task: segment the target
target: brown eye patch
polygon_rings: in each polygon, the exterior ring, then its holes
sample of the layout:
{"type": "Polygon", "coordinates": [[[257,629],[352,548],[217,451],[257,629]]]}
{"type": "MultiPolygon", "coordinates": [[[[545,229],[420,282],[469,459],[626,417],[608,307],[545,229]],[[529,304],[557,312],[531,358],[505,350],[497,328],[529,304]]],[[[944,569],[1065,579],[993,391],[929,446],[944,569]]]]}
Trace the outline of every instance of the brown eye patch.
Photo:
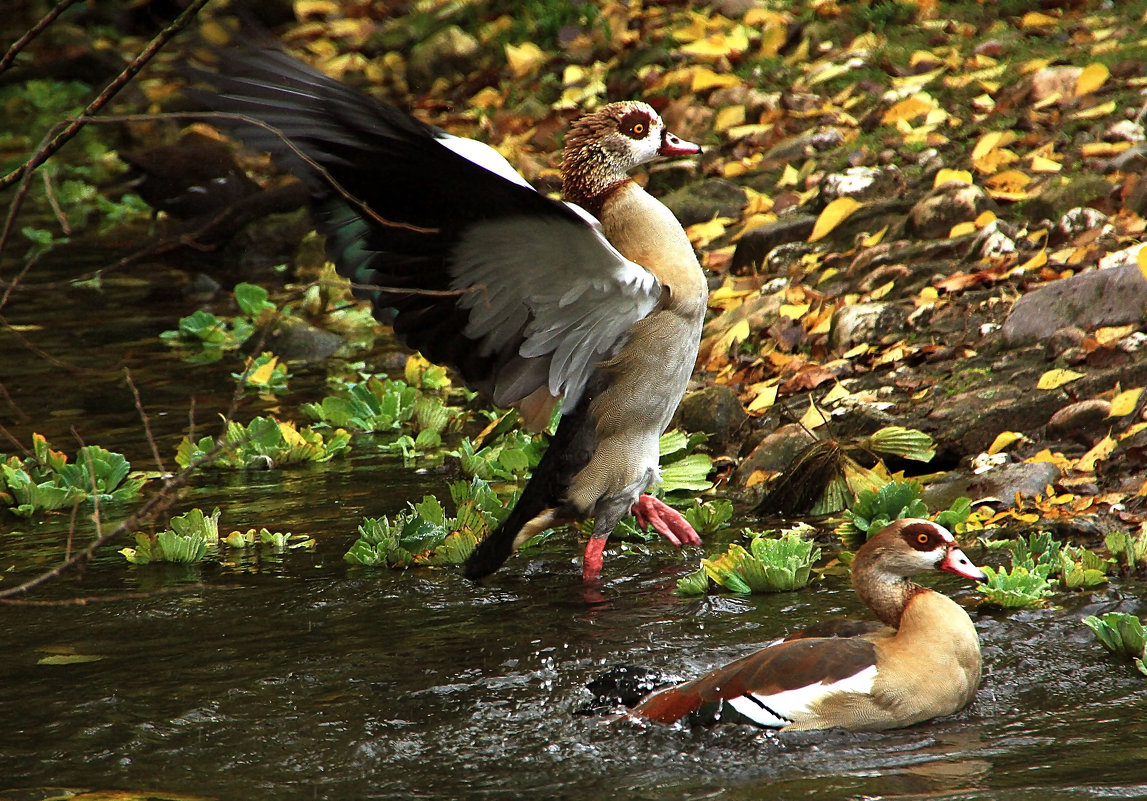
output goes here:
{"type": "Polygon", "coordinates": [[[933,527],[919,522],[905,527],[901,533],[904,540],[913,548],[920,551],[932,551],[946,544],[942,538],[938,536],[933,527]]]}
{"type": "Polygon", "coordinates": [[[634,139],[640,139],[646,136],[650,127],[650,118],[645,112],[635,111],[627,114],[622,118],[619,124],[619,130],[624,134],[634,139]]]}

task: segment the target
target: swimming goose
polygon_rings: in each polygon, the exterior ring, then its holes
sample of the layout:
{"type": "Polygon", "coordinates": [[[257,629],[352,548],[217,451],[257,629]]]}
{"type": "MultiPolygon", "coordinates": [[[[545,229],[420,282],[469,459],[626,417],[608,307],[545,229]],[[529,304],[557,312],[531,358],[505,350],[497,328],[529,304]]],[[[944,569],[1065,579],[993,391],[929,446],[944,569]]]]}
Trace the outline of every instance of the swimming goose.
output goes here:
{"type": "Polygon", "coordinates": [[[981,679],[981,653],[975,628],[963,608],[944,595],[912,582],[909,577],[932,570],[948,571],[979,582],[987,578],[957,547],[951,532],[936,523],[920,519],[899,519],[880,531],[859,548],[852,563],[852,586],[885,626],[855,636],[799,637],[779,642],[695,680],[648,696],[630,711],[633,716],[665,723],[676,721],[711,703],[722,704],[733,710],[731,718],[769,728],[801,730],[837,727],[855,730],[877,730],[903,727],[960,710],[972,700],[981,679]]]}
{"type": "Polygon", "coordinates": [[[219,50],[216,70],[194,72],[216,90],[191,92],[211,109],[238,115],[230,123],[249,146],[264,151],[308,184],[318,229],[325,235],[328,256],[404,342],[435,362],[453,367],[467,385],[518,411],[529,429],[541,430],[559,401],[563,416],[544,456],[505,522],[480,543],[465,565],[465,574],[475,579],[493,573],[524,542],[542,530],[593,517],[595,522],[582,562],[586,582],[599,579],[606,539],[622,517],[631,513],[679,547],[699,543],[699,536],[680,514],[646,492],[658,481],[658,442],[682,398],[696,358],[707,297],[706,281],[686,234],[671,212],[630,178],[627,171],[657,158],[698,154],[701,147],[672,135],[651,105],[634,101],[611,103],[574,122],[565,142],[562,165],[564,203],[539,194],[492,147],[432,127],[310,68],[276,48],[238,46],[219,50]]]}

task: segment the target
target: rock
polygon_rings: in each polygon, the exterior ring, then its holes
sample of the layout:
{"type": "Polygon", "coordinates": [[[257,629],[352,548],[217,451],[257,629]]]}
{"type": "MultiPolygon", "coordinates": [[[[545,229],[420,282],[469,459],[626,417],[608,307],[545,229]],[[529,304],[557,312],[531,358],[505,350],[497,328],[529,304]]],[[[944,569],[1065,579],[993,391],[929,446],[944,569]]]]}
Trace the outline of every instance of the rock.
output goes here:
{"type": "Polygon", "coordinates": [[[749,231],[738,241],[732,260],[731,270],[735,273],[746,273],[764,264],[767,256],[774,248],[785,243],[804,242],[811,233],[816,221],[816,216],[809,214],[789,214],[774,222],[749,231]]]}
{"type": "Polygon", "coordinates": [[[1081,347],[1086,335],[1083,330],[1075,326],[1068,326],[1057,330],[1047,340],[1045,346],[1045,354],[1048,359],[1053,361],[1061,357],[1070,350],[1081,347]]]}
{"type": "Polygon", "coordinates": [[[1105,178],[1089,171],[1072,179],[1065,183],[1054,183],[1027,202],[1025,212],[1026,219],[1055,218],[1069,209],[1080,206],[1087,206],[1098,199],[1107,197],[1112,189],[1111,185],[1105,178]]]}
{"type": "Polygon", "coordinates": [[[1104,270],[1137,265],[1140,252],[1145,245],[1141,243],[1124,249],[1108,253],[1099,259],[1098,266],[1100,270],[1104,270]]]}
{"type": "Polygon", "coordinates": [[[1106,431],[1110,424],[1107,418],[1111,410],[1110,402],[1102,399],[1094,398],[1069,404],[1056,412],[1048,421],[1047,428],[1049,434],[1060,436],[1068,436],[1083,435],[1090,439],[1101,435],[1106,431]]]}
{"type": "Polygon", "coordinates": [[[285,316],[268,336],[265,343],[265,348],[272,351],[285,361],[319,362],[325,360],[335,353],[345,342],[344,338],[332,332],[314,326],[301,320],[285,316]]]}
{"type": "Polygon", "coordinates": [[[1130,120],[1122,120],[1109,127],[1105,133],[1104,138],[1109,141],[1143,142],[1146,138],[1143,125],[1130,120]]]}
{"type": "Polygon", "coordinates": [[[934,189],[912,207],[907,220],[908,231],[922,238],[937,239],[946,238],[954,225],[961,222],[973,221],[985,210],[997,208],[993,200],[979,187],[957,181],[948,181],[934,189]]]}
{"type": "Polygon", "coordinates": [[[1019,462],[1001,465],[978,475],[967,473],[955,474],[948,480],[928,485],[925,489],[924,500],[930,508],[946,508],[961,496],[971,498],[973,503],[994,501],[1004,508],[1014,506],[1016,494],[1023,498],[1030,498],[1044,493],[1048,484],[1053,484],[1061,478],[1060,469],[1048,462],[1019,462]]]}
{"type": "Polygon", "coordinates": [[[735,391],[726,385],[713,385],[687,394],[682,401],[677,413],[677,421],[685,430],[702,432],[709,436],[708,442],[715,452],[725,452],[731,448],[733,452],[738,451],[740,442],[738,435],[748,418],[735,391]]]}
{"type": "Polygon", "coordinates": [[[829,338],[830,347],[837,352],[843,352],[861,343],[875,344],[881,341],[887,334],[897,332],[901,333],[909,311],[898,305],[890,302],[867,302],[844,305],[833,314],[829,338]]]}
{"type": "Polygon", "coordinates": [[[800,424],[792,423],[780,427],[764,438],[742,462],[733,473],[730,480],[734,486],[743,486],[750,476],[758,470],[768,473],[781,472],[788,468],[802,451],[818,439],[800,424]]]}
{"type": "Polygon", "coordinates": [[[1076,326],[1088,330],[1101,326],[1115,326],[1142,321],[1147,303],[1147,283],[1135,262],[1123,266],[1081,274],[1058,280],[1027,293],[1014,304],[1002,327],[1003,342],[1011,348],[1043,341],[1061,328],[1076,326]]]}
{"type": "Polygon", "coordinates": [[[1107,226],[1108,216],[1099,210],[1088,207],[1076,207],[1065,212],[1056,225],[1055,234],[1060,241],[1073,239],[1083,233],[1103,226],[1107,226]]]}
{"type": "Polygon", "coordinates": [[[483,50],[478,40],[454,24],[442,29],[411,48],[407,66],[407,74],[412,90],[427,90],[437,78],[469,73],[476,67],[483,50]]]}
{"type": "Polygon", "coordinates": [[[894,164],[883,167],[851,167],[840,173],[836,173],[826,176],[820,187],[820,200],[825,205],[839,197],[849,197],[861,202],[884,199],[895,196],[904,191],[905,181],[900,171],[894,164]]]}
{"type": "Polygon", "coordinates": [[[1056,98],[1057,104],[1062,105],[1066,102],[1075,99],[1075,86],[1082,71],[1082,67],[1072,66],[1050,66],[1039,70],[1032,75],[1030,88],[1028,94],[1029,100],[1033,103],[1049,102],[1056,98]]]}
{"type": "MultiPolygon", "coordinates": [[[[810,131],[804,134],[782,141],[766,152],[764,158],[764,162],[787,162],[811,157],[839,146],[845,142],[843,134],[836,128],[825,128],[810,131]]],[[[822,101],[817,97],[816,103],[817,107],[822,101]]]]}
{"type": "Polygon", "coordinates": [[[744,188],[723,178],[712,178],[685,187],[662,197],[661,201],[673,212],[683,226],[711,220],[715,216],[739,217],[746,200],[744,188]]]}

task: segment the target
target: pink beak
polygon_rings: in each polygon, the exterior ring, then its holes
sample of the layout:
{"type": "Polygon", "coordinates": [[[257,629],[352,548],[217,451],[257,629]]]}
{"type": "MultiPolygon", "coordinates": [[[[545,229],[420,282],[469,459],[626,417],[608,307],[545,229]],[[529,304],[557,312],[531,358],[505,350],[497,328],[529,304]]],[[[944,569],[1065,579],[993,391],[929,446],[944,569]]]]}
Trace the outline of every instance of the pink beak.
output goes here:
{"type": "Polygon", "coordinates": [[[662,156],[671,156],[694,155],[702,152],[701,146],[681,139],[676,135],[666,131],[663,135],[662,143],[657,153],[662,156]]]}
{"type": "Polygon", "coordinates": [[[968,559],[961,549],[953,545],[948,548],[944,559],[939,566],[939,570],[951,572],[982,583],[987,581],[987,576],[968,559]]]}

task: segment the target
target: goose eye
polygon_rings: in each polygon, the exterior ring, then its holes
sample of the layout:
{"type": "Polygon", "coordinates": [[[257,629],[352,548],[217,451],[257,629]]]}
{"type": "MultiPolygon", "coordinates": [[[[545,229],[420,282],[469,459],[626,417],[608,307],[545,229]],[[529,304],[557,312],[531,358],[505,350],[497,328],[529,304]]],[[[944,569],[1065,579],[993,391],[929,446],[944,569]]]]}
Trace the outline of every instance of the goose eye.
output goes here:
{"type": "Polygon", "coordinates": [[[925,533],[921,533],[917,535],[917,542],[923,545],[928,543],[931,536],[925,533]]]}
{"type": "Polygon", "coordinates": [[[634,134],[639,135],[639,136],[644,134],[646,129],[644,123],[636,123],[632,129],[634,134]]]}

